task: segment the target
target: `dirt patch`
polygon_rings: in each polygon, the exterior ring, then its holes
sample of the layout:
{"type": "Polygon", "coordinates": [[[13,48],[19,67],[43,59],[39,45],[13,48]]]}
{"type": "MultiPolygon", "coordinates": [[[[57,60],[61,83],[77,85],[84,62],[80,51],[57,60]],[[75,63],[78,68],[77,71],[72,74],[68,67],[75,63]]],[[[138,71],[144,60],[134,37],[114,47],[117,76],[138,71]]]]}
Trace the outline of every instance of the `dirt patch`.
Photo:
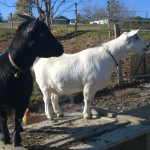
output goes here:
{"type": "Polygon", "coordinates": [[[95,47],[99,45],[105,41],[106,41],[106,38],[108,41],[107,34],[107,33],[98,32],[94,31],[79,31],[79,33],[75,35],[74,34],[70,34],[68,37],[68,35],[63,38],[61,38],[61,41],[64,47],[65,52],[68,53],[75,53],[88,48],[95,47]]]}
{"type": "MultiPolygon", "coordinates": [[[[93,107],[94,106],[98,106],[104,109],[115,112],[121,112],[126,111],[140,107],[147,104],[150,104],[150,84],[148,80],[147,83],[134,83],[127,86],[125,84],[124,87],[116,88],[105,89],[98,92],[92,102],[93,107]]],[[[83,102],[83,98],[82,93],[80,93],[75,96],[74,99],[74,104],[71,105],[71,104],[63,102],[60,102],[60,104],[63,110],[66,111],[74,112],[74,111],[78,112],[82,112],[84,103],[83,102]],[[78,98],[80,95],[80,101],[78,98]]]]}
{"type": "Polygon", "coordinates": [[[2,32],[4,33],[0,33],[0,52],[4,50],[4,49],[8,47],[10,41],[12,36],[10,33],[4,32],[6,33],[2,32]]]}
{"type": "MultiPolygon", "coordinates": [[[[99,106],[104,109],[115,112],[121,112],[133,109],[145,105],[150,104],[150,83],[137,83],[131,85],[125,86],[121,88],[106,89],[97,93],[95,98],[92,102],[92,105],[97,106],[99,106]]],[[[48,146],[43,146],[41,145],[44,140],[49,139],[53,139],[56,135],[61,134],[63,133],[65,129],[60,129],[60,132],[58,133],[55,132],[54,128],[51,128],[51,126],[43,128],[42,128],[41,132],[40,130],[33,132],[28,131],[22,134],[23,141],[23,145],[28,147],[29,149],[36,150],[41,150],[39,149],[45,150],[49,149],[48,146]]],[[[60,102],[61,107],[65,113],[81,112],[82,114],[83,108],[83,104],[84,106],[82,99],[80,102],[75,96],[75,103],[70,105],[69,101],[65,102],[64,101],[60,102]]],[[[66,126],[68,127],[72,127],[72,123],[71,123],[66,126]]],[[[41,104],[42,106],[39,105],[39,108],[44,106],[41,104]]],[[[78,144],[78,141],[73,144],[78,144]]],[[[48,123],[44,124],[47,125],[47,124],[48,123]]],[[[43,112],[44,114],[44,109],[43,112]]],[[[149,118],[150,120],[150,115],[149,118]]]]}

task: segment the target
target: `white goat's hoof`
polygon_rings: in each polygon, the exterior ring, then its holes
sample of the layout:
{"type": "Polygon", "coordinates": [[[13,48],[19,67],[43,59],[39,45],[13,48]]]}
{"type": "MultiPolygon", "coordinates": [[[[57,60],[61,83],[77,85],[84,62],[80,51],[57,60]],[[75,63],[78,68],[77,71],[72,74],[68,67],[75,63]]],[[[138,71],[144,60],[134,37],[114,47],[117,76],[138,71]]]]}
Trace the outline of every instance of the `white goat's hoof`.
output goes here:
{"type": "Polygon", "coordinates": [[[92,114],[88,115],[89,114],[84,114],[83,117],[85,119],[92,119],[92,114]]]}
{"type": "Polygon", "coordinates": [[[55,119],[52,117],[46,119],[53,121],[55,119]]]}
{"type": "Polygon", "coordinates": [[[64,116],[63,112],[62,114],[57,114],[57,118],[63,118],[64,116]]]}
{"type": "Polygon", "coordinates": [[[53,115],[46,115],[47,119],[53,120],[53,115]]]}

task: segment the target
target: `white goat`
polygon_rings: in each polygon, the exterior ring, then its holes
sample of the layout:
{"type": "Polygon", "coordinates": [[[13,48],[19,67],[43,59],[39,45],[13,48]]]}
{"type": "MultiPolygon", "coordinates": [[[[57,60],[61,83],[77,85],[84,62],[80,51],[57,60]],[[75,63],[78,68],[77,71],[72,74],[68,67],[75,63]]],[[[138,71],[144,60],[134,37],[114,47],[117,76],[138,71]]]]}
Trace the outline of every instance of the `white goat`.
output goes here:
{"type": "Polygon", "coordinates": [[[48,58],[38,58],[34,63],[33,67],[35,74],[37,82],[43,94],[43,98],[45,103],[45,111],[47,118],[52,118],[52,112],[50,108],[50,97],[51,99],[54,110],[58,115],[62,114],[58,104],[58,95],[69,95],[78,92],[83,91],[84,101],[85,104],[83,112],[84,118],[91,118],[91,114],[90,105],[91,101],[94,97],[96,92],[106,87],[111,78],[111,75],[114,67],[120,59],[124,57],[128,52],[141,52],[148,49],[148,45],[138,35],[138,30],[132,30],[132,31],[124,33],[116,39],[106,43],[102,44],[100,47],[90,48],[74,54],[63,54],[62,56],[55,58],[56,57],[48,58]]]}

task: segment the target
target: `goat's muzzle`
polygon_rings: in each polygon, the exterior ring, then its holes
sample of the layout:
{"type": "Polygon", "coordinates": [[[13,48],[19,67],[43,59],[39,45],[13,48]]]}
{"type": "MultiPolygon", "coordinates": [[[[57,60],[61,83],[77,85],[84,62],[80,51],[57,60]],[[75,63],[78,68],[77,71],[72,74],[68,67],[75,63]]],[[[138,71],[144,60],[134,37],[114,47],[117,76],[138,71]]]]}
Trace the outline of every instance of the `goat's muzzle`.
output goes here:
{"type": "Polygon", "coordinates": [[[149,48],[150,46],[150,42],[147,43],[147,48],[149,48]]]}

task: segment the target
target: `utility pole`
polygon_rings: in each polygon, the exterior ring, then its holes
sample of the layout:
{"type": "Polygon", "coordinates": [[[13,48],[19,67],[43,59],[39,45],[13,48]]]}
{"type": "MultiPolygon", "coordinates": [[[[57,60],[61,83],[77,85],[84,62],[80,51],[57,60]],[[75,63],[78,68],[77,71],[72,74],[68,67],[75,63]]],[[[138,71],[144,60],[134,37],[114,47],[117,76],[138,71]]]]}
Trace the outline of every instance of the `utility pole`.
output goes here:
{"type": "Polygon", "coordinates": [[[111,37],[110,26],[110,15],[111,17],[110,12],[110,2],[111,1],[107,0],[107,9],[108,21],[108,33],[109,37],[111,37]]]}
{"type": "Polygon", "coordinates": [[[77,32],[77,3],[74,4],[75,8],[75,35],[77,32]]]}

